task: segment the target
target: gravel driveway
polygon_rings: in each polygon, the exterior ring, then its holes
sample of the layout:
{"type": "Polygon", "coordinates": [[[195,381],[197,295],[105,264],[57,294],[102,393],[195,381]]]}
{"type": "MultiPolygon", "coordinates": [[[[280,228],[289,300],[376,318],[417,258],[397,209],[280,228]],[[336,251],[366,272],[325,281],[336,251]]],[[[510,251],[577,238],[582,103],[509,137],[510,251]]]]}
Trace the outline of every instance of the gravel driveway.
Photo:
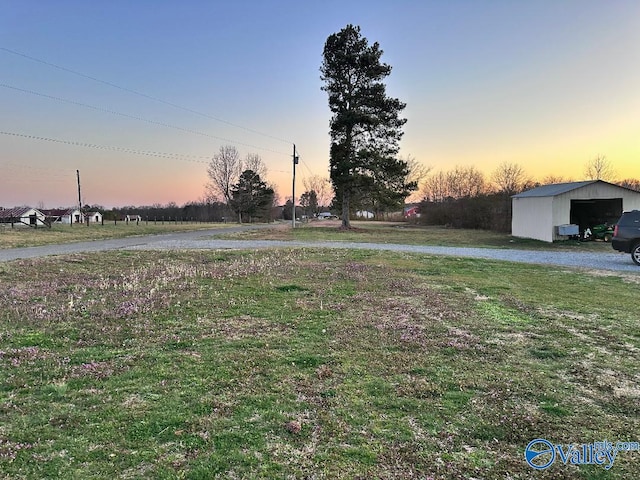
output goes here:
{"type": "Polygon", "coordinates": [[[216,235],[235,232],[252,228],[263,228],[267,226],[232,227],[223,229],[183,232],[160,235],[43,246],[0,250],[0,261],[75,253],[121,249],[134,250],[205,249],[255,249],[281,247],[333,248],[377,250],[490,259],[533,264],[542,264],[621,272],[631,272],[640,276],[640,268],[633,263],[629,255],[615,252],[574,252],[456,247],[426,246],[395,244],[384,244],[353,242],[318,242],[251,240],[223,240],[211,238],[216,235]]]}

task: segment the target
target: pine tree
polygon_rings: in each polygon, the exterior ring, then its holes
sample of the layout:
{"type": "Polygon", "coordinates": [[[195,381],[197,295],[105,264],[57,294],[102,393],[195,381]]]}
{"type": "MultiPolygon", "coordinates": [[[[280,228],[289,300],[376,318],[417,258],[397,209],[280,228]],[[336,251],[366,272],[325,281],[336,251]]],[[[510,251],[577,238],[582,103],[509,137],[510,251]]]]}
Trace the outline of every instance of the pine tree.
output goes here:
{"type": "Polygon", "coordinates": [[[330,157],[330,176],[336,196],[342,203],[342,228],[350,228],[351,199],[356,195],[359,199],[368,198],[382,208],[399,205],[418,186],[407,180],[409,169],[407,163],[397,157],[403,126],[407,121],[399,116],[406,105],[397,99],[388,97],[383,80],[391,73],[391,67],[380,60],[383,53],[377,42],[369,45],[368,40],[360,35],[360,26],[347,25],[341,32],[330,35],[325,44],[321,69],[321,78],[324,82],[322,89],[328,93],[330,110],[333,114],[330,123],[331,140],[330,157]]]}
{"type": "Polygon", "coordinates": [[[234,185],[231,191],[231,205],[237,213],[239,222],[242,223],[243,219],[247,220],[250,222],[254,219],[268,219],[272,205],[273,205],[274,193],[273,189],[267,186],[265,182],[261,180],[260,176],[251,170],[245,170],[241,175],[239,179],[238,184],[234,185]]]}

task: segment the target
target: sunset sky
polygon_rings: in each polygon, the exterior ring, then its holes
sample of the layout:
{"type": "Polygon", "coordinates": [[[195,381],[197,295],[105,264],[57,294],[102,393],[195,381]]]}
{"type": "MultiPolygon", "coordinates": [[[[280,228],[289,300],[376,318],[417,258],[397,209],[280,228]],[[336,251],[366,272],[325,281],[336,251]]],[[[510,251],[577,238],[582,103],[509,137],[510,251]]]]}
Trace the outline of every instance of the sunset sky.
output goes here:
{"type": "Polygon", "coordinates": [[[282,200],[291,195],[291,164],[292,142],[299,148],[298,193],[303,192],[303,179],[313,174],[328,175],[329,125],[330,115],[319,72],[325,39],[349,23],[361,26],[363,35],[383,48],[383,60],[394,68],[387,82],[388,93],[407,103],[405,132],[401,152],[437,170],[473,165],[488,175],[502,162],[519,163],[532,178],[554,175],[583,180],[586,163],[600,154],[606,157],[620,178],[640,178],[640,1],[582,0],[323,1],[201,1],[123,0],[97,1],[5,0],[0,19],[0,206],[41,205],[50,208],[77,204],[76,170],[80,171],[84,203],[112,206],[184,203],[203,198],[207,161],[223,145],[235,145],[242,155],[259,153],[269,169],[268,180],[275,184],[282,200]]]}

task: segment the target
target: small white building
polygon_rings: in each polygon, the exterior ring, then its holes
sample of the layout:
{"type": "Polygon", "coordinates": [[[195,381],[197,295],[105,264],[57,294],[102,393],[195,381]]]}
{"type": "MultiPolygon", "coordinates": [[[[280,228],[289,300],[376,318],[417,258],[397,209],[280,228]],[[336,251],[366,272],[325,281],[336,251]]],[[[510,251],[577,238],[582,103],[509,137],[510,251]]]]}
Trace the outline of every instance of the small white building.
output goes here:
{"type": "Polygon", "coordinates": [[[85,214],[85,218],[87,219],[89,223],[102,223],[103,219],[103,217],[101,213],[96,211],[97,212],[89,212],[85,214]]]}
{"type": "Polygon", "coordinates": [[[355,216],[359,219],[373,219],[375,215],[374,214],[373,212],[367,211],[356,211],[355,216]]]}
{"type": "Polygon", "coordinates": [[[66,209],[51,209],[43,210],[43,212],[47,217],[51,223],[56,224],[56,223],[68,225],[71,224],[81,223],[83,222],[80,210],[76,208],[70,208],[66,209]]]}
{"type": "Polygon", "coordinates": [[[606,223],[615,224],[623,211],[640,209],[640,192],[599,180],[585,181],[546,185],[512,196],[512,236],[536,239],[549,242],[568,238],[561,234],[567,225],[577,226],[579,233],[596,225],[606,223]]]}

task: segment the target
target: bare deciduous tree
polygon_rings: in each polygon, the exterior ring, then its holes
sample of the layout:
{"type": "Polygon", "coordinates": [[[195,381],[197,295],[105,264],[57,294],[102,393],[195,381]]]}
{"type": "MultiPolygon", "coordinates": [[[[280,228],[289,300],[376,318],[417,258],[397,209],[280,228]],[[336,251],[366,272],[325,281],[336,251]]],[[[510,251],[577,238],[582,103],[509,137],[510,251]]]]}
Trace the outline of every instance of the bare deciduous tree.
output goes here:
{"type": "Polygon", "coordinates": [[[585,176],[591,180],[604,180],[613,181],[615,176],[615,172],[610,162],[606,158],[605,156],[599,154],[594,158],[586,163],[585,176]]]}
{"type": "Polygon", "coordinates": [[[251,170],[261,177],[261,179],[265,180],[268,172],[268,170],[264,162],[259,154],[251,153],[246,155],[243,166],[242,165],[242,170],[251,170]]]}
{"type": "Polygon", "coordinates": [[[269,187],[274,191],[273,202],[273,207],[276,207],[281,204],[281,198],[276,185],[269,182],[267,184],[268,188],[269,187]]]}
{"type": "Polygon", "coordinates": [[[618,185],[627,188],[638,191],[640,191],[640,180],[631,178],[618,182],[618,185]]]}
{"type": "Polygon", "coordinates": [[[565,183],[571,182],[574,181],[570,178],[565,177],[560,175],[556,175],[550,174],[542,178],[541,183],[543,185],[547,185],[565,183]]]}
{"type": "Polygon", "coordinates": [[[447,177],[448,188],[451,197],[456,198],[475,197],[485,192],[485,182],[484,175],[473,166],[465,167],[457,166],[452,171],[448,172],[447,177]]]}
{"type": "Polygon", "coordinates": [[[521,192],[528,185],[532,183],[521,166],[515,163],[504,162],[498,166],[496,170],[493,173],[491,178],[498,192],[512,195],[521,192]]]}
{"type": "Polygon", "coordinates": [[[446,173],[441,170],[430,175],[424,180],[421,192],[422,197],[427,201],[436,202],[443,202],[449,197],[447,177],[446,173]]]}
{"type": "Polygon", "coordinates": [[[208,166],[207,170],[209,181],[206,186],[207,196],[210,198],[216,198],[224,201],[228,204],[231,199],[231,190],[234,184],[236,184],[240,176],[242,168],[242,162],[236,147],[228,145],[221,146],[219,152],[215,154],[208,166]]]}
{"type": "Polygon", "coordinates": [[[446,172],[437,172],[427,177],[423,184],[421,192],[424,199],[434,202],[442,202],[448,199],[454,199],[477,196],[486,192],[486,182],[483,174],[473,166],[456,166],[453,170],[446,172]]]}
{"type": "MultiPolygon", "coordinates": [[[[418,161],[410,155],[405,158],[400,158],[407,163],[409,173],[407,177],[407,183],[414,183],[419,186],[422,185],[429,174],[432,168],[418,161]]],[[[421,192],[416,191],[406,200],[412,201],[416,201],[422,198],[421,192]]]]}
{"type": "Polygon", "coordinates": [[[313,175],[303,179],[303,184],[306,192],[315,191],[317,198],[318,206],[328,207],[331,202],[333,196],[333,192],[331,187],[331,183],[328,178],[317,175],[313,175]]]}

